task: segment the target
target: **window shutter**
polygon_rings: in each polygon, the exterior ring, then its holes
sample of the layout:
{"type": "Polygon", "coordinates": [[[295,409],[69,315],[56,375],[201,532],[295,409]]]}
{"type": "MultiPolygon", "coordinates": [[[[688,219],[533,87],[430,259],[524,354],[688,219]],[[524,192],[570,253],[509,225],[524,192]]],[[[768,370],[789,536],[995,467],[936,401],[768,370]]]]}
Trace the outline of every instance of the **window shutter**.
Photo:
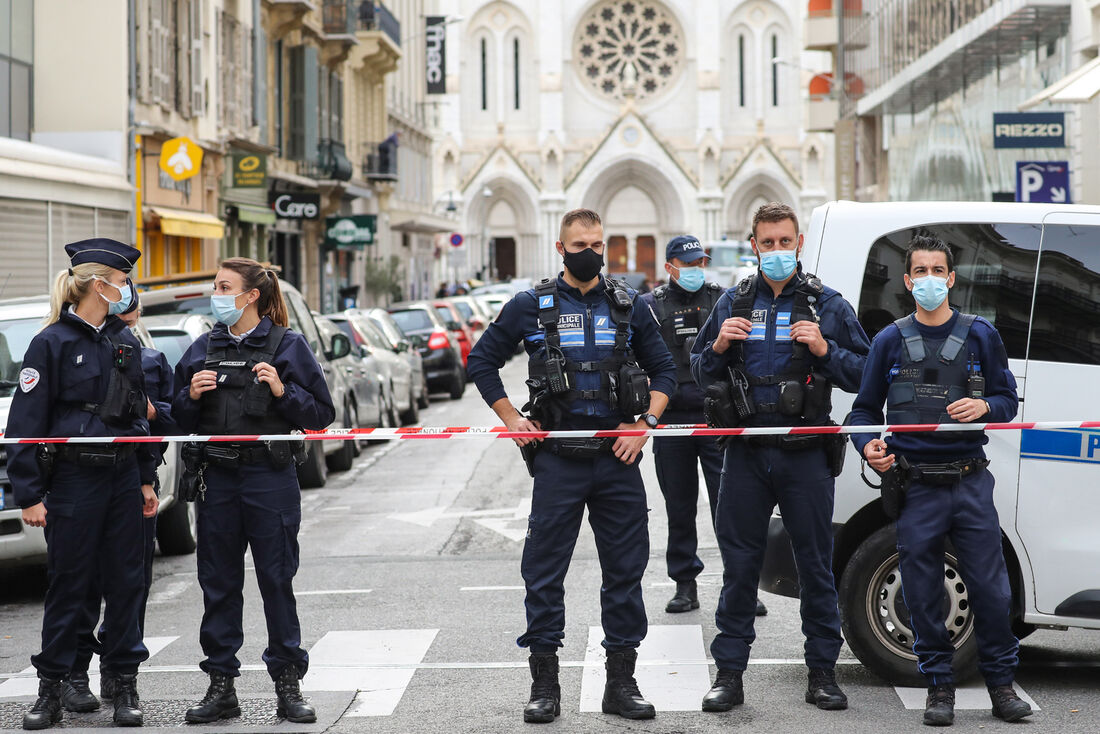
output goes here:
{"type": "Polygon", "coordinates": [[[150,93],[149,102],[160,102],[161,84],[161,68],[163,61],[161,57],[163,49],[161,44],[162,12],[162,0],[150,0],[148,5],[149,11],[148,27],[149,31],[149,73],[150,93]]]}
{"type": "Polygon", "coordinates": [[[246,131],[253,125],[253,57],[251,28],[241,23],[239,29],[238,55],[240,71],[240,84],[239,93],[240,105],[239,126],[242,131],[246,131]]]}
{"type": "Polygon", "coordinates": [[[189,56],[191,99],[191,112],[193,116],[201,116],[205,111],[204,79],[202,69],[202,53],[203,35],[202,12],[202,0],[191,0],[190,9],[190,51],[189,56]]]}
{"type": "Polygon", "coordinates": [[[224,11],[216,10],[216,46],[215,55],[218,60],[218,67],[220,71],[218,78],[218,86],[216,110],[217,123],[219,127],[226,127],[226,99],[227,95],[226,82],[225,45],[226,41],[225,34],[224,11]]]}
{"type": "Polygon", "coordinates": [[[190,19],[191,15],[190,6],[192,0],[178,0],[176,19],[177,18],[175,39],[176,47],[176,106],[183,118],[191,118],[193,114],[192,109],[190,71],[189,55],[190,51],[190,19]]]}
{"type": "Polygon", "coordinates": [[[303,97],[304,108],[303,113],[303,159],[315,160],[318,147],[319,131],[319,115],[318,90],[319,68],[317,50],[311,46],[306,46],[304,50],[303,79],[304,84],[303,97]]]}
{"type": "MultiPolygon", "coordinates": [[[[253,86],[254,99],[253,104],[253,117],[255,124],[260,127],[260,139],[267,142],[267,85],[267,65],[266,60],[267,40],[262,24],[257,22],[254,27],[253,86]]],[[[279,99],[277,94],[274,99],[279,99]]]]}
{"type": "Polygon", "coordinates": [[[289,60],[289,127],[287,145],[288,158],[299,160],[303,158],[305,133],[305,47],[300,46],[289,49],[289,60]]]}
{"type": "Polygon", "coordinates": [[[137,91],[138,99],[141,103],[148,104],[152,99],[152,62],[153,46],[152,42],[153,34],[151,15],[151,2],[137,4],[138,17],[134,19],[137,25],[138,32],[137,36],[139,47],[137,51],[137,71],[138,87],[137,91]]]}

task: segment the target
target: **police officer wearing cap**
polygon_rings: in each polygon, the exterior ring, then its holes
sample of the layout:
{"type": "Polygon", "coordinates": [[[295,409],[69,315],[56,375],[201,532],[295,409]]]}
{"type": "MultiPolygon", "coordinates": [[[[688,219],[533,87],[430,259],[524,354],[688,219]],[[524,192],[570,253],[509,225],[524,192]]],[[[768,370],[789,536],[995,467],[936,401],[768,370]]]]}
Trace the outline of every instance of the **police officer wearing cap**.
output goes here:
{"type": "MultiPolygon", "coordinates": [[[[187,482],[197,493],[197,573],[205,604],[199,640],[206,657],[199,666],[211,678],[205,697],[185,712],[188,723],[208,723],[241,715],[233,679],[241,674],[237,653],[243,643],[243,595],[246,547],[251,551],[267,624],[268,644],[262,656],[277,693],[276,714],[298,724],[316,721],[316,711],[300,695],[300,680],[308,670],[308,655],[301,645],[301,633],[292,582],[298,568],[301,499],[295,464],[302,442],[275,441],[264,443],[211,443],[187,445],[180,451],[188,471],[187,482]]],[[[223,260],[215,277],[211,308],[219,323],[189,347],[175,368],[172,413],[182,430],[199,434],[242,435],[287,434],[300,429],[321,430],[334,421],[335,409],[322,369],[305,337],[288,329],[288,311],[275,273],[247,257],[223,260]]]]}
{"type": "MultiPolygon", "coordinates": [[[[680,613],[699,608],[696,578],[704,567],[697,553],[696,513],[699,489],[697,462],[702,468],[709,500],[711,523],[714,518],[722,466],[722,451],[714,437],[658,437],[653,440],[653,452],[658,481],[664,497],[669,526],[666,560],[669,577],[677,584],[675,594],[666,606],[666,613],[680,613]]],[[[681,234],[667,243],[665,269],[670,281],[641,296],[659,322],[661,335],[676,363],[677,387],[663,416],[665,424],[704,422],[702,393],[690,372],[690,353],[699,331],[723,292],[722,286],[706,280],[704,269],[709,259],[697,238],[681,234]]],[[[758,599],[756,614],[760,617],[768,612],[758,599]]]]}
{"type": "MultiPolygon", "coordinates": [[[[556,248],[565,264],[557,279],[547,279],[510,300],[471,351],[467,369],[485,400],[510,430],[569,429],[633,429],[655,427],[675,386],[675,367],[652,316],[632,289],[601,276],[604,247],[602,221],[594,211],[579,208],[564,215],[556,248]],[[520,413],[508,398],[498,373],[521,340],[529,355],[530,418],[520,413]]],[[[530,649],[531,695],[523,716],[526,722],[550,722],[561,713],[557,650],[562,646],[565,626],[564,582],[586,506],[603,572],[601,599],[607,678],[601,710],[630,719],[653,718],[654,706],[643,699],[634,678],[636,649],[648,630],[640,583],[649,557],[646,495],[638,465],[645,436],[608,439],[548,439],[535,446],[532,439],[518,439],[534,481],[531,512],[521,567],[526,589],[527,630],[516,642],[530,649]]]]}
{"type": "MultiPolygon", "coordinates": [[[[135,684],[139,664],[148,658],[139,623],[144,586],[142,518],[156,515],[155,459],[144,443],[9,445],[8,474],[26,525],[44,528],[47,544],[49,584],[44,607],[41,652],[30,659],[39,676],[39,697],[22,721],[25,729],[45,729],[62,720],[61,681],[73,668],[89,585],[102,578],[105,627],[101,648],[101,670],[115,681],[114,720],[117,725],[140,726],[144,720],[135,684]]],[[[47,326],[34,337],[27,348],[7,424],[8,437],[148,436],[145,389],[138,341],[118,317],[131,303],[127,277],[140,255],[136,248],[100,237],[66,245],[72,267],[57,274],[53,283],[47,326]]]]}
{"type": "MultiPolygon", "coordinates": [[[[1012,685],[1018,661],[1018,642],[1012,631],[1011,589],[1002,549],[1002,535],[993,496],[994,482],[983,447],[989,441],[985,431],[898,433],[886,441],[872,434],[852,434],[853,443],[873,469],[907,486],[896,523],[901,580],[915,638],[913,648],[929,686],[923,722],[929,725],[951,725],[954,718],[955,681],[952,666],[954,647],[944,623],[944,539],[951,538],[968,591],[978,646],[979,667],[991,696],[993,717],[1015,722],[1033,713],[1029,704],[1019,698],[1012,685]]],[[[1000,335],[989,321],[951,308],[947,295],[956,282],[953,253],[942,239],[917,235],[908,245],[904,281],[917,303],[915,312],[894,322],[876,335],[849,422],[855,425],[882,425],[885,402],[887,424],[995,422],[1010,422],[1019,410],[1016,385],[1000,335]]]]}
{"type": "MultiPolygon", "coordinates": [[[[831,563],[834,478],[846,442],[822,436],[793,436],[737,437],[727,442],[715,524],[724,565],[723,587],[716,614],[718,633],[710,647],[718,669],[715,683],[701,704],[704,711],[724,711],[744,702],[742,679],[754,638],[755,601],[771,513],[778,503],[793,550],[799,576],[802,626],[809,683],[804,700],[826,710],[846,709],[847,699],[835,681],[834,668],[843,639],[831,563]]],[[[765,204],[754,213],[752,246],[760,261],[759,270],[723,294],[692,348],[692,372],[710,400],[727,396],[735,409],[737,426],[825,425],[829,420],[832,384],[853,393],[858,386],[869,344],[851,306],[836,292],[802,271],[798,261],[803,241],[794,211],[784,204],[765,204]]]]}
{"type": "MultiPolygon", "coordinates": [[[[101,631],[98,639],[94,628],[99,620],[102,596],[102,580],[96,577],[90,585],[78,639],[78,648],[72,671],[62,685],[61,702],[65,710],[78,713],[94,711],[100,708],[100,701],[90,689],[88,671],[92,655],[100,652],[101,631]]],[[[172,370],[164,354],[153,348],[141,346],[141,360],[146,392],[146,415],[152,435],[169,435],[179,432],[170,412],[173,397],[172,370]]],[[[152,580],[152,567],[157,519],[157,515],[143,518],[144,549],[143,562],[145,584],[139,618],[139,628],[144,632],[146,604],[152,580]]],[[[139,317],[139,299],[136,285],[129,281],[130,306],[118,316],[131,330],[135,328],[139,317]]],[[[115,677],[105,670],[101,674],[100,697],[106,701],[112,700],[117,686],[115,677]]],[[[162,462],[167,443],[149,447],[158,464],[162,462]]],[[[154,490],[159,499],[159,476],[154,483],[154,490]]]]}

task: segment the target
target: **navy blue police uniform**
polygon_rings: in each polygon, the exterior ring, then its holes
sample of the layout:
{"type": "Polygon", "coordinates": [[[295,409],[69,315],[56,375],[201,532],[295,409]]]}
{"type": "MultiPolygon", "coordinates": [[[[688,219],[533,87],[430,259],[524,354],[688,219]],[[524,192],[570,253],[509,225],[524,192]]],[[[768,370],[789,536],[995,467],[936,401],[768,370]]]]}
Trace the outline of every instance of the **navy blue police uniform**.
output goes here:
{"type": "MultiPolygon", "coordinates": [[[[299,564],[298,533],[301,521],[301,499],[295,464],[286,445],[243,444],[203,444],[205,492],[197,503],[197,571],[205,599],[199,639],[206,658],[200,665],[203,671],[237,677],[241,665],[236,655],[244,641],[243,620],[244,553],[248,546],[251,550],[268,629],[268,645],[262,656],[273,681],[292,666],[302,678],[308,669],[308,655],[301,645],[301,635],[292,583],[299,564]]],[[[238,342],[222,322],[192,343],[176,366],[174,381],[177,391],[171,410],[182,431],[204,434],[283,434],[299,429],[322,430],[332,422],[336,414],[322,370],[308,343],[300,334],[277,326],[266,316],[238,342]],[[287,392],[275,399],[268,388],[258,416],[246,415],[244,404],[251,394],[250,385],[266,385],[255,381],[251,369],[262,360],[274,366],[287,392]],[[218,371],[218,387],[193,400],[189,394],[192,376],[205,368],[218,371]]]]}
{"type": "MultiPolygon", "coordinates": [[[[842,642],[837,596],[831,566],[834,481],[823,438],[760,436],[727,441],[715,525],[724,565],[723,587],[716,614],[717,634],[710,649],[720,671],[744,671],[755,636],[754,623],[758,583],[766,545],[769,518],[777,503],[794,552],[800,584],[800,608],[807,666],[812,670],[833,670],[842,642]]],[[[717,381],[728,380],[730,367],[747,376],[749,394],[757,410],[742,426],[823,425],[828,423],[832,385],[853,393],[857,389],[869,344],[850,304],[837,292],[802,271],[801,265],[777,297],[759,273],[725,291],[697,339],[691,357],[693,375],[704,390],[717,381]],[[790,338],[791,324],[804,320],[816,320],[829,349],[820,359],[790,338]],[[753,325],[747,339],[718,354],[711,347],[724,321],[732,316],[746,317],[753,325]],[[784,415],[780,391],[801,393],[802,408],[784,415]],[[790,383],[805,387],[798,391],[790,383]]]]}
{"type": "MultiPolygon", "coordinates": [[[[41,678],[59,681],[73,669],[89,586],[102,578],[106,626],[101,646],[101,669],[105,674],[132,676],[148,656],[139,623],[143,592],[142,486],[155,481],[155,457],[145,444],[118,444],[14,445],[8,447],[8,472],[18,505],[25,509],[44,501],[47,512],[45,529],[48,557],[49,588],[45,599],[41,652],[31,659],[41,678]]],[[[38,333],[27,348],[7,424],[8,437],[148,436],[140,345],[121,319],[109,314],[98,329],[82,319],[66,303],[58,320],[38,333]]],[[[128,272],[140,254],[134,248],[109,240],[96,239],[66,246],[74,266],[94,261],[128,272]]]]}
{"type": "MultiPolygon", "coordinates": [[[[516,642],[534,653],[554,653],[562,644],[565,632],[564,582],[586,505],[603,571],[601,599],[604,648],[610,652],[636,648],[648,631],[641,582],[649,557],[647,503],[638,460],[628,466],[611,454],[611,439],[590,451],[573,450],[565,441],[546,440],[534,456],[532,506],[520,568],[526,587],[527,630],[516,642]]],[[[498,373],[521,340],[528,354],[532,375],[544,374],[547,332],[541,323],[552,308],[558,313],[552,317],[575,388],[548,406],[546,422],[556,429],[612,429],[636,418],[612,407],[607,385],[608,360],[614,361],[619,317],[630,347],[650,380],[648,389],[671,395],[675,388],[675,367],[649,310],[632,303],[629,319],[612,309],[605,277],[584,295],[559,276],[550,290],[527,289],[508,302],[471,351],[467,372],[489,406],[507,395],[498,373]]],[[[627,290],[632,302],[637,293],[627,290]]]]}
{"type": "MultiPolygon", "coordinates": [[[[984,431],[952,433],[900,433],[890,436],[887,451],[912,464],[909,487],[897,521],[898,547],[903,589],[915,637],[913,648],[919,667],[931,686],[953,685],[952,659],[954,648],[943,619],[945,538],[951,538],[968,591],[978,649],[980,671],[989,687],[1012,684],[1017,665],[1018,642],[1011,629],[1011,590],[1002,548],[1001,529],[993,498],[994,478],[986,467],[984,447],[989,440],[984,431]]],[[[886,327],[875,337],[849,423],[856,425],[882,425],[885,402],[887,423],[952,423],[945,406],[969,395],[969,376],[978,374],[984,382],[983,397],[990,410],[981,422],[1009,422],[1019,410],[1016,385],[1000,335],[988,320],[954,311],[950,319],[939,327],[920,324],[912,314],[886,327]]],[[[852,440],[861,455],[875,434],[853,434],[852,440]]]]}

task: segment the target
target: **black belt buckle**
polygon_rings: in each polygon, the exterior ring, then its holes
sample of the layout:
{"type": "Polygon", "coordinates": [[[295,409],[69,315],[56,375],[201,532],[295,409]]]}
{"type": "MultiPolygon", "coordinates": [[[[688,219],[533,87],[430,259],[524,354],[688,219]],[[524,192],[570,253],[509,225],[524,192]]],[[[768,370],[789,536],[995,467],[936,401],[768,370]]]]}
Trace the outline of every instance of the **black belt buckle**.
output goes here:
{"type": "Polygon", "coordinates": [[[580,459],[593,458],[608,453],[611,445],[607,439],[601,438],[581,438],[577,439],[557,439],[551,448],[552,453],[563,458],[573,458],[580,459]]]}
{"type": "Polygon", "coordinates": [[[78,453],[76,463],[81,466],[90,467],[111,467],[115,465],[117,456],[116,452],[98,451],[89,451],[85,450],[78,453]]]}
{"type": "Polygon", "coordinates": [[[204,456],[209,463],[215,466],[226,468],[236,468],[239,464],[241,460],[241,452],[235,448],[207,445],[204,449],[204,456]]]}

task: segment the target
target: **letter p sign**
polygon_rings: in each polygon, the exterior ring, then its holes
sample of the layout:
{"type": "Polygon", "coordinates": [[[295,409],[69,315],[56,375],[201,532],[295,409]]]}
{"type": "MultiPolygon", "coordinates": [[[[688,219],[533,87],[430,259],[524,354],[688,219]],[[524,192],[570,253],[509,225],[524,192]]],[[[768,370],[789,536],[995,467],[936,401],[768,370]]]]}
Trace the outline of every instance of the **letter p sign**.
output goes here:
{"type": "Polygon", "coordinates": [[[1090,459],[1094,458],[1095,453],[1097,449],[1100,449],[1100,434],[1092,433],[1087,434],[1088,441],[1087,443],[1086,458],[1090,459]]]}

